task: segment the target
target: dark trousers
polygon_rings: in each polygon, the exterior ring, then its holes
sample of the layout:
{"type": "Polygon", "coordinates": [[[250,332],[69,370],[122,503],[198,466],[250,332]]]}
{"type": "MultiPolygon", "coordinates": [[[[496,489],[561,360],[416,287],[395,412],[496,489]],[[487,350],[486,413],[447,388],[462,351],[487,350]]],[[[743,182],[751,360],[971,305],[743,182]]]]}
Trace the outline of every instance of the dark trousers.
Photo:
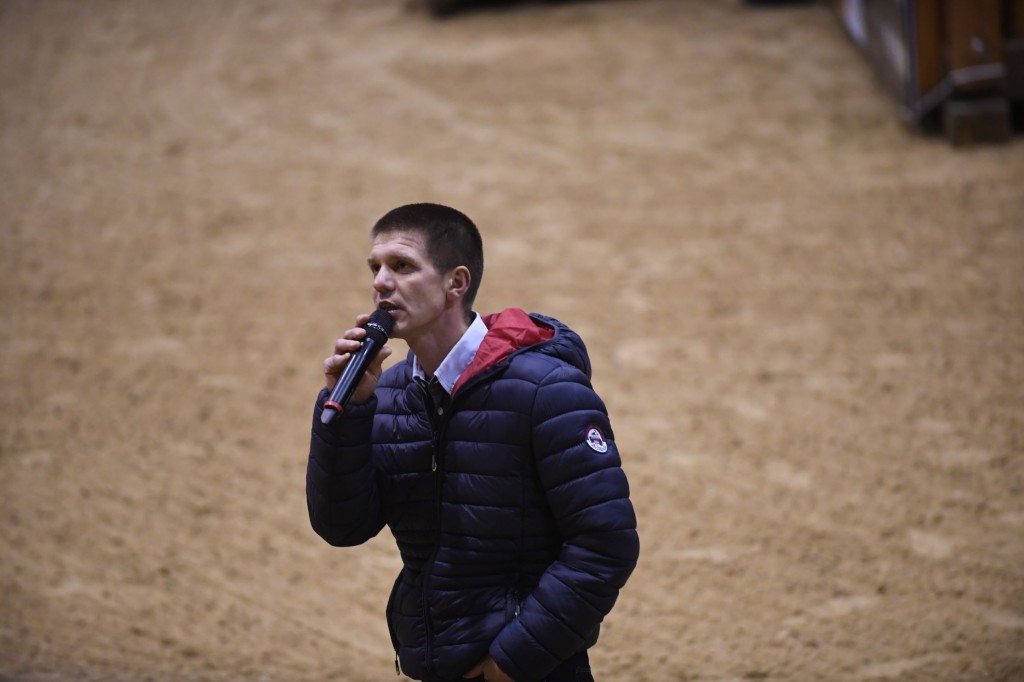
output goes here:
{"type": "MultiPolygon", "coordinates": [[[[544,682],[594,682],[587,652],[583,651],[572,656],[561,664],[545,678],[544,682]]],[[[483,676],[469,680],[468,682],[483,682],[483,676]]],[[[467,682],[465,679],[458,682],[467,682]]]]}

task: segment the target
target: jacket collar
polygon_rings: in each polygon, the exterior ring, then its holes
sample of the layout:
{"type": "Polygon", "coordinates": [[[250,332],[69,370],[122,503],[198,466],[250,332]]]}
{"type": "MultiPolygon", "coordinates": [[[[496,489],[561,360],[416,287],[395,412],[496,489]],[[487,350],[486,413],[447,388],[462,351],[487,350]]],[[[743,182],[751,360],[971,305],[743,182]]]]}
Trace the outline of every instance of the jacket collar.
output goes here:
{"type": "Polygon", "coordinates": [[[454,394],[468,379],[484,370],[497,364],[518,350],[551,339],[555,332],[554,328],[539,323],[520,308],[508,308],[500,312],[484,316],[483,321],[487,328],[487,332],[480,344],[472,361],[468,364],[452,387],[450,393],[454,394]]]}
{"type": "MultiPolygon", "coordinates": [[[[434,374],[440,384],[449,395],[453,394],[456,383],[472,361],[488,332],[488,328],[480,315],[474,313],[474,319],[455,346],[451,349],[434,374]]],[[[426,374],[413,354],[412,373],[415,379],[426,380],[426,374]]]]}

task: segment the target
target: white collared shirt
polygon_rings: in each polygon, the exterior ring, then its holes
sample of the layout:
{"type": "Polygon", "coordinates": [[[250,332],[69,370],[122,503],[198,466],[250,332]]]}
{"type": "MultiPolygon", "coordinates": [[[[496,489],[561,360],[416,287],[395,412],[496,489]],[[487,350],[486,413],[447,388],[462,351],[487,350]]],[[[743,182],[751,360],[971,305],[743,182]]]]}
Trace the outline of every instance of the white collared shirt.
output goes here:
{"type": "MultiPolygon", "coordinates": [[[[434,375],[440,384],[450,396],[455,384],[474,358],[488,330],[480,315],[474,312],[474,320],[457,343],[450,351],[440,365],[434,375]]],[[[417,379],[426,380],[426,375],[414,354],[412,369],[413,377],[417,379]]]]}

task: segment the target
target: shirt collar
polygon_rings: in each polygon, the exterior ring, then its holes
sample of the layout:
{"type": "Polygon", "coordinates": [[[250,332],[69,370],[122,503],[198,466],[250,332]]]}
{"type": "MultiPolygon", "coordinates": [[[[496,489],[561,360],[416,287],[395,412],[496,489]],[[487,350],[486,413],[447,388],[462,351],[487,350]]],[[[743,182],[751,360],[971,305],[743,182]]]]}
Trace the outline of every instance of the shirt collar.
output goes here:
{"type": "MultiPolygon", "coordinates": [[[[463,335],[441,363],[434,375],[446,392],[450,395],[455,384],[461,375],[473,360],[488,330],[481,316],[474,312],[474,319],[463,335]]],[[[413,377],[420,380],[426,380],[425,373],[414,354],[412,369],[413,377]]]]}

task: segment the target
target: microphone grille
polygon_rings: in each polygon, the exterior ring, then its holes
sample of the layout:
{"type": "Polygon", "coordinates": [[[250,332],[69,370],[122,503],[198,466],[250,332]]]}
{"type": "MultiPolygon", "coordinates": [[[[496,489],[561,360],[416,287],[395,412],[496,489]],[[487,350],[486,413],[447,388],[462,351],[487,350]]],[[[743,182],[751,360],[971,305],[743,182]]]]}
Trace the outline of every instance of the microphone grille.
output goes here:
{"type": "Polygon", "coordinates": [[[395,324],[395,320],[387,311],[380,309],[376,309],[371,314],[367,326],[373,325],[379,328],[384,335],[385,339],[391,334],[395,324]]]}

